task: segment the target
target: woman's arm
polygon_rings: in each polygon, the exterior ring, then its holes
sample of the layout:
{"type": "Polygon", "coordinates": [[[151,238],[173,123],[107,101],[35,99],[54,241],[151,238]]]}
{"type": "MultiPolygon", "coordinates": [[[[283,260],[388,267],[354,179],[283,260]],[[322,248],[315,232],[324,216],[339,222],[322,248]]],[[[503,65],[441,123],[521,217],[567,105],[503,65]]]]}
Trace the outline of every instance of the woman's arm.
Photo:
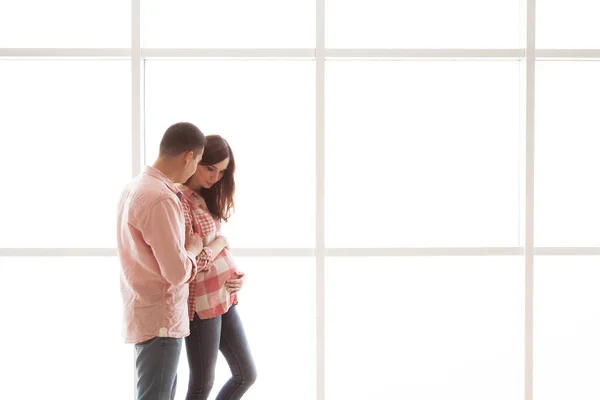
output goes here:
{"type": "Polygon", "coordinates": [[[211,251],[210,261],[213,261],[217,256],[223,249],[228,247],[228,243],[227,239],[223,236],[219,236],[214,240],[204,249],[209,248],[211,251]]]}
{"type": "MultiPolygon", "coordinates": [[[[228,243],[224,237],[220,236],[207,246],[202,248],[196,258],[197,271],[204,271],[210,268],[214,259],[228,244],[228,243]]],[[[183,207],[186,234],[190,235],[197,234],[194,229],[193,218],[194,218],[192,209],[186,198],[182,203],[183,207]]]]}

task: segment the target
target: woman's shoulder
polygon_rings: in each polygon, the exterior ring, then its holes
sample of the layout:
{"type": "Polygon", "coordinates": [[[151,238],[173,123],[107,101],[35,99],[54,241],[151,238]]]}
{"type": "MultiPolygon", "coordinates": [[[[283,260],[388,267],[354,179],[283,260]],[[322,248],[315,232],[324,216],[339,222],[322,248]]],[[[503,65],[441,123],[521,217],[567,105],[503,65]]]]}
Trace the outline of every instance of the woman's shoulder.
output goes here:
{"type": "Polygon", "coordinates": [[[194,191],[185,185],[180,183],[176,183],[175,186],[176,188],[184,194],[189,195],[190,193],[194,191]]]}
{"type": "Polygon", "coordinates": [[[184,185],[180,185],[178,188],[182,193],[185,196],[189,199],[192,200],[195,205],[202,208],[207,209],[207,206],[205,200],[195,191],[184,185]]]}
{"type": "Polygon", "coordinates": [[[176,188],[185,196],[190,199],[195,200],[199,198],[201,198],[194,190],[183,184],[176,184],[176,188]]]}

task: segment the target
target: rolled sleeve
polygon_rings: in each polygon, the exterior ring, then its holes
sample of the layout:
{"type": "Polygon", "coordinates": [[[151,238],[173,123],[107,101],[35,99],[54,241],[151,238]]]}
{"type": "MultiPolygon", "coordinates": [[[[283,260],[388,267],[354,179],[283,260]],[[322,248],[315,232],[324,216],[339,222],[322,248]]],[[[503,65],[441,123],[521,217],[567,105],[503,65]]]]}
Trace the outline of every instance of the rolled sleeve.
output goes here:
{"type": "Polygon", "coordinates": [[[207,270],[211,266],[213,259],[213,253],[212,249],[208,247],[204,247],[201,252],[198,256],[196,260],[198,270],[201,271],[207,270]]]}

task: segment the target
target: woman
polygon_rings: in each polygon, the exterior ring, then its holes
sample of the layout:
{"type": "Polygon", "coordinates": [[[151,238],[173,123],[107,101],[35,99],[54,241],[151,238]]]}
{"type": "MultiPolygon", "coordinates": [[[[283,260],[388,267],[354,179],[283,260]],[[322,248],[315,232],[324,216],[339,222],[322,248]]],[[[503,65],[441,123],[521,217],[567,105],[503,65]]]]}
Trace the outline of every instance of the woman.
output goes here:
{"type": "Polygon", "coordinates": [[[221,400],[240,399],[256,379],[256,369],[236,307],[237,301],[237,292],[241,289],[244,274],[237,269],[225,238],[220,235],[220,225],[230,217],[234,204],[235,183],[234,179],[235,163],[232,151],[226,140],[217,135],[208,135],[203,156],[195,174],[183,185],[178,186],[183,195],[187,232],[192,230],[201,236],[205,247],[197,259],[199,272],[195,281],[190,284],[190,294],[188,303],[190,314],[190,335],[185,339],[190,373],[189,385],[186,400],[207,399],[214,382],[217,358],[219,349],[229,364],[232,376],[221,389],[216,399],[221,400]]]}

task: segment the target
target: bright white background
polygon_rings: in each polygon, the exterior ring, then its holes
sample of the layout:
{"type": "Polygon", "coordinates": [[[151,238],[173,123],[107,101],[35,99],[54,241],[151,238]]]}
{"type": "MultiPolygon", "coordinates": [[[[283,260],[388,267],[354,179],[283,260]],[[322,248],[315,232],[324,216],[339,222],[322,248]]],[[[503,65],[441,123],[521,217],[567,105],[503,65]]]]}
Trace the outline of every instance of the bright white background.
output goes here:
{"type": "MultiPolygon", "coordinates": [[[[237,212],[225,229],[247,278],[239,307],[258,368],[259,378],[245,399],[521,399],[528,400],[597,399],[600,368],[600,298],[600,235],[599,188],[600,28],[596,21],[600,6],[594,0],[430,0],[417,2],[405,0],[280,0],[201,2],[189,0],[76,1],[0,0],[0,169],[4,183],[0,211],[0,301],[3,371],[0,398],[23,399],[46,396],[68,399],[134,399],[133,349],[120,341],[121,313],[114,231],[116,200],[124,184],[156,156],[161,135],[170,124],[184,119],[195,123],[206,133],[220,133],[232,143],[238,167],[237,212]],[[525,144],[535,137],[534,151],[525,144]]],[[[177,399],[185,398],[188,368],[183,351],[177,399]]],[[[213,397],[229,373],[220,359],[213,397]]]]}

